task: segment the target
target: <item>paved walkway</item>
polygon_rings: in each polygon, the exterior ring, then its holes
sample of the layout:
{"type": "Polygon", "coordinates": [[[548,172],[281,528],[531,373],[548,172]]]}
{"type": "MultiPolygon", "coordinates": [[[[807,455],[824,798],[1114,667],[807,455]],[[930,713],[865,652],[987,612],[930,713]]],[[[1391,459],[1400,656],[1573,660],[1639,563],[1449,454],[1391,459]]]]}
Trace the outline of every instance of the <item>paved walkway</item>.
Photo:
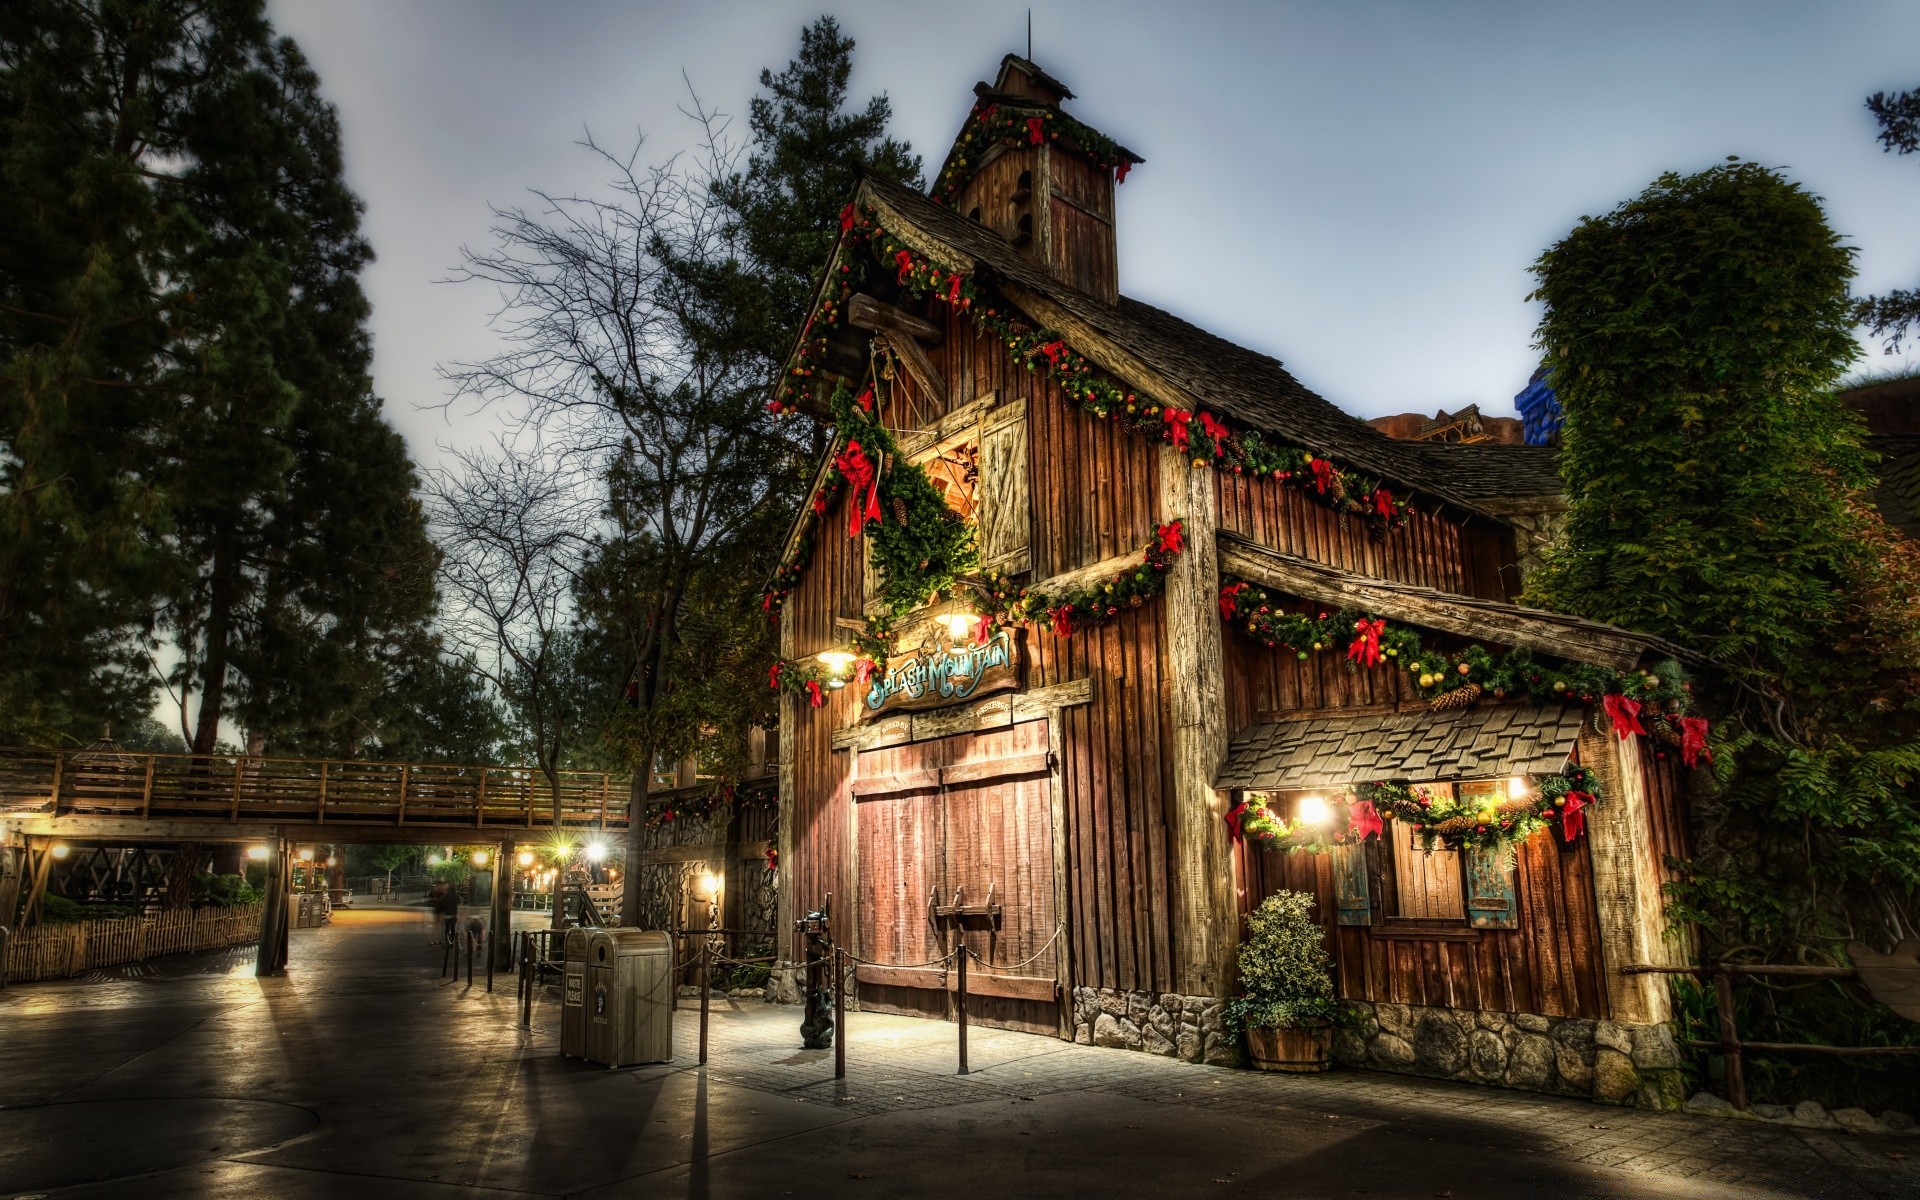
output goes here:
{"type": "Polygon", "coordinates": [[[494,992],[438,979],[439,955],[423,912],[357,911],[327,929],[294,931],[290,974],[260,982],[245,952],[0,992],[0,1197],[446,1198],[491,1196],[670,1197],[1222,1197],[1850,1197],[1920,1195],[1920,1142],[1611,1109],[1570,1100],[1367,1073],[1285,1077],[1191,1066],[1145,1055],[975,1029],[969,1077],[955,1076],[951,1025],[852,1013],[848,1080],[832,1080],[832,1053],[797,1050],[797,1010],[726,1001],[714,1013],[710,1069],[697,1069],[695,1013],[680,1013],[674,1064],[613,1072],[557,1057],[558,1003],[543,1000],[533,1033],[517,1030],[510,979],[494,992]]]}

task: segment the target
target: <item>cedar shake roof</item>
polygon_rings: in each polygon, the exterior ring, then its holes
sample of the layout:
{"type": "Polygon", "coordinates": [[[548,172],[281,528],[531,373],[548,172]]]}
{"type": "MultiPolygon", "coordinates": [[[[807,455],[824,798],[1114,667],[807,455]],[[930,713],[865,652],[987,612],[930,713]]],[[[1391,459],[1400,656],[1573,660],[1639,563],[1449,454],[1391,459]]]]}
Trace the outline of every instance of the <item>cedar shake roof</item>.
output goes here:
{"type": "MultiPolygon", "coordinates": [[[[1211,411],[1330,457],[1342,465],[1358,469],[1473,512],[1480,511],[1411,444],[1394,440],[1303,386],[1274,358],[1237,345],[1151,305],[1124,296],[1113,306],[1053,278],[1043,267],[985,227],[911,189],[871,175],[861,182],[861,200],[882,205],[912,228],[889,230],[910,243],[914,231],[939,246],[927,249],[962,270],[1042,296],[1181,388],[1187,397],[1211,411]]],[[[1075,349],[1099,362],[1099,348],[1074,344],[1075,349]]],[[[1128,381],[1151,393],[1145,380],[1128,381]]]]}
{"type": "Polygon", "coordinates": [[[1874,491],[1874,500],[1882,515],[1889,524],[1910,536],[1920,538],[1920,436],[1868,437],[1867,448],[1881,455],[1881,461],[1874,468],[1881,481],[1874,491]]]}
{"type": "Polygon", "coordinates": [[[1555,496],[1562,494],[1564,486],[1557,469],[1559,450],[1553,447],[1486,442],[1465,444],[1432,442],[1408,442],[1405,449],[1426,461],[1430,470],[1445,476],[1456,493],[1472,499],[1555,496]]]}
{"type": "Polygon", "coordinates": [[[1493,705],[1452,712],[1420,711],[1320,717],[1253,725],[1234,737],[1215,787],[1258,789],[1344,787],[1361,782],[1399,780],[1419,782],[1552,773],[1562,769],[1573,750],[1587,712],[1577,706],[1549,705],[1493,705]]]}

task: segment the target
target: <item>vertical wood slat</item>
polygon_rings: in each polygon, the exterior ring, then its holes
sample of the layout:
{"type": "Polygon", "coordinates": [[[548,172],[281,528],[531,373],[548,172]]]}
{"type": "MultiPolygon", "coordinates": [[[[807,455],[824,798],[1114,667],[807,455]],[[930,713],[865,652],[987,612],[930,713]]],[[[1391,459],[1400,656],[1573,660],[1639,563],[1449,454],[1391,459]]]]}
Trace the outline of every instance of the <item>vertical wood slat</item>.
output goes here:
{"type": "Polygon", "coordinates": [[[316,823],[325,824],[328,799],[330,762],[321,762],[316,818],[316,823]]]}
{"type": "Polygon", "coordinates": [[[399,796],[399,805],[396,823],[403,826],[406,821],[408,798],[411,770],[411,764],[403,764],[401,770],[399,796]]]}
{"type": "Polygon", "coordinates": [[[146,757],[142,797],[142,818],[145,819],[150,815],[156,762],[156,756],[150,752],[146,757]]]}

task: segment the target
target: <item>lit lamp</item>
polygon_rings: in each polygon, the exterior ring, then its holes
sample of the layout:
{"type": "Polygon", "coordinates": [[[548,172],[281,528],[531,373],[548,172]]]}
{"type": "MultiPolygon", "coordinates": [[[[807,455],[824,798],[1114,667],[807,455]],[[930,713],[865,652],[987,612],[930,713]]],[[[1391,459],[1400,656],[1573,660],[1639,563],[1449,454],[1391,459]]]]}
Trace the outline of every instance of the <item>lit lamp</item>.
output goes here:
{"type": "Polygon", "coordinates": [[[49,851],[53,858],[58,859],[65,859],[70,854],[70,848],[64,844],[57,843],[50,847],[49,851]]]}
{"type": "Polygon", "coordinates": [[[968,612],[951,612],[938,618],[947,630],[952,641],[958,642],[966,638],[974,625],[981,619],[976,615],[968,612]]]}
{"type": "Polygon", "coordinates": [[[604,842],[594,841],[588,843],[585,849],[585,855],[589,861],[598,864],[606,859],[608,851],[604,842]]]}
{"type": "Polygon", "coordinates": [[[1323,797],[1316,795],[1308,795],[1301,798],[1296,809],[1296,819],[1304,824],[1317,827],[1327,825],[1332,819],[1332,809],[1323,797]]]}
{"type": "Polygon", "coordinates": [[[1532,790],[1526,777],[1522,776],[1513,776],[1507,782],[1506,789],[1509,798],[1517,801],[1524,800],[1530,795],[1532,790]]]}
{"type": "Polygon", "coordinates": [[[437,852],[428,854],[427,863],[430,867],[440,865],[443,861],[443,856],[437,852]]]}
{"type": "Polygon", "coordinates": [[[299,851],[298,856],[301,861],[305,863],[312,863],[316,855],[311,848],[304,848],[299,851]]]}
{"type": "Polygon", "coordinates": [[[533,851],[529,850],[521,850],[517,856],[517,862],[522,867],[529,867],[533,865],[536,857],[533,851]]]}
{"type": "Polygon", "coordinates": [[[708,949],[710,955],[717,955],[722,953],[724,949],[720,928],[720,914],[719,897],[723,884],[723,877],[711,870],[702,873],[699,883],[700,888],[708,898],[709,916],[709,928],[708,949]]]}
{"type": "Polygon", "coordinates": [[[855,656],[849,652],[838,650],[827,650],[819,653],[816,657],[835,676],[843,675],[855,660],[855,656]]]}
{"type": "Polygon", "coordinates": [[[484,849],[474,850],[471,856],[472,864],[478,868],[482,868],[487,865],[489,858],[489,853],[484,849]]]}
{"type": "Polygon", "coordinates": [[[268,847],[264,845],[249,846],[246,852],[248,858],[255,861],[265,861],[269,856],[270,852],[268,847]]]}

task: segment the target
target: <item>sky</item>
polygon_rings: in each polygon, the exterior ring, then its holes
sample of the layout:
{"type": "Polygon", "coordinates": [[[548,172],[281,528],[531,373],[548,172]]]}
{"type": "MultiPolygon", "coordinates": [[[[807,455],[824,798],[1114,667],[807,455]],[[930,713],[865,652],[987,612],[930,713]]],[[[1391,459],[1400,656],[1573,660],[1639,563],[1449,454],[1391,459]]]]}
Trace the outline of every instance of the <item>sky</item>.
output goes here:
{"type": "MultiPolygon", "coordinates": [[[[1505,416],[1536,362],[1530,263],[1581,219],[1634,196],[1663,171],[1697,171],[1734,155],[1778,167],[1824,199],[1830,221],[1858,251],[1860,292],[1920,285],[1920,157],[1883,153],[1864,96],[1920,85],[1920,4],[1887,2],[1759,3],[1122,3],[1033,3],[1032,57],[1079,95],[1067,110],[1146,158],[1119,191],[1117,222],[1121,290],[1280,359],[1307,385],[1361,417],[1477,404],[1505,416]]],[[[689,82],[707,104],[743,118],[762,66],[780,67],[797,51],[800,26],[828,10],[856,40],[853,96],[889,95],[895,126],[935,170],[966,114],[975,80],[991,79],[1003,53],[1026,51],[1026,3],[615,3],[584,0],[269,0],[270,18],[308,54],[341,115],[349,182],[365,200],[376,385],[422,463],[492,438],[504,416],[450,400],[438,365],[490,354],[495,296],[479,285],[446,283],[466,246],[487,247],[492,206],[530,203],[529,191],[597,190],[606,175],[576,142],[586,133],[617,147],[644,133],[650,159],[687,147],[689,82]]],[[[1862,370],[1912,363],[1864,344],[1862,370]]]]}

